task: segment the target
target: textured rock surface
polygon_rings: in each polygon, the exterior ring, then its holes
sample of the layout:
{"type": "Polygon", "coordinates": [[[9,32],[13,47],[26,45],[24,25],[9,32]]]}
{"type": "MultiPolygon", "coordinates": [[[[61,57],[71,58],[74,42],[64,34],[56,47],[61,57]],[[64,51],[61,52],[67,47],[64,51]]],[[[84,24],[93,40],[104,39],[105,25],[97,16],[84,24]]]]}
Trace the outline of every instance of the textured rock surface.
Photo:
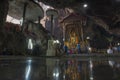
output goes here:
{"type": "Polygon", "coordinates": [[[82,13],[88,16],[94,16],[90,18],[94,19],[94,17],[95,17],[99,18],[95,20],[98,24],[102,25],[103,28],[106,24],[109,28],[110,29],[112,29],[108,32],[111,32],[115,34],[116,34],[116,32],[114,30],[115,27],[117,29],[117,34],[120,34],[119,31],[120,33],[119,27],[120,29],[119,25],[120,27],[120,2],[116,0],[103,0],[105,1],[101,0],[85,0],[87,1],[81,0],[68,0],[70,1],[62,0],[39,0],[40,1],[46,4],[54,7],[55,8],[59,9],[63,8],[61,9],[67,8],[74,9],[72,10],[78,13],[82,13]],[[86,3],[88,4],[88,6],[85,10],[85,8],[83,8],[83,4],[86,3]]]}
{"type": "Polygon", "coordinates": [[[9,9],[8,14],[13,17],[17,19],[21,19],[23,17],[24,7],[25,3],[27,6],[26,7],[25,20],[29,20],[34,21],[38,20],[38,16],[39,17],[43,18],[44,16],[44,12],[40,5],[36,3],[31,0],[32,1],[26,0],[13,0],[9,1],[9,9]]]}
{"type": "Polygon", "coordinates": [[[28,22],[26,27],[25,25],[25,34],[28,40],[30,38],[34,40],[35,44],[34,46],[35,46],[33,50],[33,56],[34,54],[39,56],[40,55],[46,55],[47,48],[49,36],[48,35],[48,31],[44,29],[46,28],[42,28],[44,27],[40,24],[38,24],[29,22],[28,22]]]}
{"type": "Polygon", "coordinates": [[[2,30],[2,28],[6,20],[6,18],[8,11],[9,3],[8,5],[8,0],[5,0],[1,2],[0,5],[0,23],[1,29],[0,30],[2,30]]]}
{"type": "MultiPolygon", "coordinates": [[[[84,2],[83,0],[68,0],[70,1],[62,0],[51,0],[53,1],[47,0],[38,0],[46,4],[53,6],[54,8],[61,9],[69,8],[75,12],[84,14],[89,17],[89,16],[93,16],[91,17],[90,18],[96,22],[96,24],[98,23],[100,27],[103,27],[109,29],[108,31],[118,36],[120,35],[120,13],[119,9],[120,5],[119,6],[120,2],[116,2],[111,0],[103,0],[105,1],[96,0],[90,1],[92,0],[86,0],[86,4],[87,3],[89,4],[89,8],[85,9],[84,10],[82,6],[84,2]]],[[[16,47],[17,45],[24,46],[20,43],[22,40],[24,44],[23,38],[24,40],[25,38],[24,34],[18,32],[10,31],[9,32],[3,31],[3,26],[6,18],[8,7],[8,0],[5,0],[0,3],[0,24],[1,28],[0,35],[0,51],[2,51],[7,48],[16,52],[17,52],[17,49],[19,53],[19,50],[22,51],[20,48],[16,49],[18,47],[16,47]],[[17,41],[19,42],[15,42],[16,41],[17,41]],[[14,44],[16,45],[11,45],[14,44]],[[16,50],[13,50],[14,49],[16,50]]],[[[35,28],[37,29],[33,29],[34,34],[37,36],[36,42],[40,40],[41,41],[37,43],[41,44],[39,46],[42,50],[44,54],[46,49],[48,47],[46,46],[48,37],[45,33],[43,29],[41,29],[35,28]]],[[[13,1],[12,5],[13,4],[15,6],[13,6],[15,9],[13,11],[16,9],[18,9],[19,10],[20,3],[22,6],[24,2],[24,0],[17,0],[18,2],[14,1],[16,0],[10,0],[13,1]],[[19,5],[19,6],[17,6],[15,5],[13,3],[14,3],[19,5]]],[[[11,14],[14,15],[17,17],[19,17],[18,14],[22,14],[22,12],[19,12],[18,10],[18,12],[11,14]],[[18,15],[15,15],[16,14],[18,15]]],[[[96,34],[100,33],[99,31],[94,33],[96,33],[96,34]]],[[[12,11],[12,7],[8,10],[10,10],[12,11]]],[[[87,31],[90,32],[93,34],[95,34],[91,32],[92,31],[87,31]]],[[[23,9],[21,8],[20,8],[21,11],[23,9]]],[[[33,13],[32,13],[33,15],[35,14],[33,13]]],[[[85,34],[87,35],[89,33],[85,34]]],[[[99,39],[101,39],[100,36],[99,39]]],[[[36,26],[38,26],[37,24],[36,26]]]]}

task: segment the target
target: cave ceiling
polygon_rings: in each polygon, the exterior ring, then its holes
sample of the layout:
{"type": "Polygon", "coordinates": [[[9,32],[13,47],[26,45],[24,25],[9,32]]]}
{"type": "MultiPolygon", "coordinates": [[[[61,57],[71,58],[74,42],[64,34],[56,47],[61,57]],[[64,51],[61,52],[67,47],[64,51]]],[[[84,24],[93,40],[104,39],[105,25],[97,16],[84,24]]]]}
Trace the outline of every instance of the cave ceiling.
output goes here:
{"type": "MultiPolygon", "coordinates": [[[[70,8],[74,10],[74,11],[78,13],[82,13],[88,16],[96,17],[100,20],[101,18],[102,22],[103,26],[105,23],[105,25],[109,26],[109,29],[112,29],[111,32],[112,32],[113,29],[116,29],[120,28],[120,0],[39,0],[39,1],[44,3],[45,4],[49,5],[55,8],[60,9],[62,8],[63,9],[67,7],[68,8],[70,8]],[[87,8],[83,8],[83,4],[85,3],[89,5],[88,6],[87,8]],[[104,23],[103,25],[103,21],[104,23]]],[[[119,32],[120,34],[120,31],[116,31],[119,32]]]]}
{"type": "Polygon", "coordinates": [[[98,17],[102,19],[109,25],[112,27],[113,25],[112,26],[111,22],[115,24],[116,23],[120,21],[119,18],[120,20],[120,0],[38,0],[40,1],[55,8],[59,8],[58,9],[64,8],[63,9],[67,7],[73,9],[77,12],[80,13],[78,12],[82,12],[84,13],[85,11],[85,14],[98,17]],[[83,10],[82,6],[84,3],[88,4],[88,8],[83,10]]]}
{"type": "Polygon", "coordinates": [[[24,4],[26,4],[27,5],[25,15],[25,19],[28,20],[34,21],[38,20],[38,16],[39,17],[43,18],[44,16],[44,12],[42,7],[38,4],[33,1],[25,0],[10,0],[9,3],[9,8],[8,15],[9,15],[13,17],[16,19],[20,20],[23,16],[24,8],[24,4]]]}
{"type": "MultiPolygon", "coordinates": [[[[56,9],[63,9],[68,8],[73,10],[78,13],[82,13],[86,15],[87,16],[91,16],[92,19],[92,16],[94,20],[95,18],[95,17],[99,19],[99,21],[96,22],[99,22],[100,20],[100,19],[102,20],[102,24],[104,24],[110,27],[108,28],[111,29],[115,29],[120,27],[120,0],[38,0],[40,2],[41,2],[47,5],[51,6],[56,9]],[[85,3],[88,4],[88,7],[86,8],[83,7],[84,2],[85,3]]],[[[22,3],[21,1],[25,1],[23,0],[16,0],[19,1],[22,3]]],[[[19,16],[15,15],[13,16],[17,17],[19,16]]],[[[18,12],[19,13],[23,14],[22,13],[22,12],[18,12]]],[[[9,1],[13,1],[15,0],[11,0],[9,1]]],[[[15,4],[13,7],[16,6],[15,4]]],[[[33,1],[38,1],[37,0],[36,0],[33,1]]],[[[35,12],[31,13],[34,14],[34,13],[35,12]]],[[[18,7],[17,9],[19,9],[18,7]]],[[[17,11],[16,13],[17,15],[17,11]]],[[[12,13],[11,15],[13,15],[12,13]]],[[[20,16],[22,16],[21,14],[20,16]]]]}

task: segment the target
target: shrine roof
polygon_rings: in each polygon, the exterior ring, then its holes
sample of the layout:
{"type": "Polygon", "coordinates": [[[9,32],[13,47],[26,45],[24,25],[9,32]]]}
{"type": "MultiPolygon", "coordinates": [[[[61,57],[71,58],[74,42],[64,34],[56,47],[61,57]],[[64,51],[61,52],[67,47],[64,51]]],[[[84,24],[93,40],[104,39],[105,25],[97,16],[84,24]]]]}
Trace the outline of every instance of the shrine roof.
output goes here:
{"type": "Polygon", "coordinates": [[[60,22],[61,23],[72,22],[76,21],[80,21],[85,17],[81,15],[76,13],[72,13],[70,14],[69,15],[64,17],[60,22]]]}

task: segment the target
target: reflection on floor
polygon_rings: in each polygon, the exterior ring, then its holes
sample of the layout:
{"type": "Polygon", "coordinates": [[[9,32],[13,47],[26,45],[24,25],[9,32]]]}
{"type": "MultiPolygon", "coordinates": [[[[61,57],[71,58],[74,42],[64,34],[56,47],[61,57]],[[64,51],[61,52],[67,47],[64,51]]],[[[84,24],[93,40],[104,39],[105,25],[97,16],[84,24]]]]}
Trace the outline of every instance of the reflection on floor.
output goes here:
{"type": "Polygon", "coordinates": [[[73,59],[66,59],[48,58],[13,58],[5,57],[7,58],[0,58],[0,80],[118,80],[120,77],[120,61],[118,57],[114,60],[115,59],[91,59],[93,58],[87,59],[88,58],[84,59],[75,58],[73,59]]]}

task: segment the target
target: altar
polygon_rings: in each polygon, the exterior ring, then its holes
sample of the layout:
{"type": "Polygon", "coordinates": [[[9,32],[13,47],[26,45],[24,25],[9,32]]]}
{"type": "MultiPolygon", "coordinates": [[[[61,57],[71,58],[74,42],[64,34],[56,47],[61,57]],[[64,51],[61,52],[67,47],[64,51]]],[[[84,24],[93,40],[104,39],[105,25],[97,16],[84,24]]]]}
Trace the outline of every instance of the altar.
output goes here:
{"type": "Polygon", "coordinates": [[[71,14],[67,16],[64,18],[63,19],[61,22],[63,31],[64,45],[65,45],[70,49],[72,48],[76,48],[77,44],[80,44],[81,48],[81,50],[83,50],[84,52],[86,45],[84,38],[84,25],[86,21],[86,17],[83,16],[76,13],[71,13],[71,14]]]}

